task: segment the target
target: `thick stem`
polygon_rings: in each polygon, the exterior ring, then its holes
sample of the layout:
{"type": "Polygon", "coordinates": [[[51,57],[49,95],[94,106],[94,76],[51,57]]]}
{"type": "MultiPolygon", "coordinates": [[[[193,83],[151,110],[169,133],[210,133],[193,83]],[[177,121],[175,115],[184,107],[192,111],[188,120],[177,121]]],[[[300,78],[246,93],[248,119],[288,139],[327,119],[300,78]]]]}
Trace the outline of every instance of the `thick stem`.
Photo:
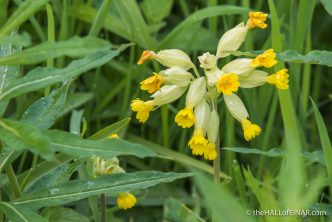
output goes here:
{"type": "Polygon", "coordinates": [[[100,197],[100,214],[101,222],[106,222],[106,199],[105,194],[101,194],[100,197]]]}
{"type": "Polygon", "coordinates": [[[21,196],[21,192],[17,179],[15,175],[15,173],[10,163],[5,169],[6,173],[10,183],[12,191],[13,191],[15,197],[17,198],[21,196]]]}

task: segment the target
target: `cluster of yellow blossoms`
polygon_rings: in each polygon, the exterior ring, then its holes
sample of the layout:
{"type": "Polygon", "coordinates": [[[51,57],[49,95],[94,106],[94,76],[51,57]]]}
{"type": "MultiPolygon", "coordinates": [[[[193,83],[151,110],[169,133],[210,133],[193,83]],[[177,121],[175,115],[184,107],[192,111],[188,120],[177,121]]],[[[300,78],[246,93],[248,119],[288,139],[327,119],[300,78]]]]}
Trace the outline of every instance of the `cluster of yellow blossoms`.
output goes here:
{"type": "Polygon", "coordinates": [[[228,31],[220,38],[215,56],[207,52],[197,58],[200,63],[200,67],[203,68],[205,76],[200,76],[194,64],[186,53],[178,49],[173,49],[163,50],[157,53],[150,51],[144,51],[138,62],[139,65],[148,60],[155,60],[167,68],[153,75],[141,82],[141,89],[152,93],[152,100],[144,101],[137,99],[133,100],[131,104],[132,111],[137,112],[136,118],[143,123],[147,121],[150,112],[158,107],[176,100],[180,97],[187,91],[185,107],[176,114],[175,121],[181,127],[186,128],[195,127],[194,133],[188,144],[192,151],[192,155],[202,155],[205,159],[213,160],[217,157],[216,146],[216,142],[219,131],[219,119],[216,107],[216,97],[222,94],[226,105],[232,116],[241,123],[245,140],[249,141],[261,133],[261,128],[257,125],[250,122],[248,113],[241,99],[235,94],[239,87],[246,88],[252,88],[262,85],[266,83],[273,84],[280,89],[288,89],[288,78],[287,69],[281,70],[269,76],[267,72],[255,69],[259,67],[272,68],[277,62],[275,52],[271,49],[267,50],[253,59],[245,58],[236,59],[225,65],[220,70],[218,67],[218,60],[227,56],[238,49],[245,40],[248,30],[257,27],[264,29],[267,27],[266,21],[267,15],[261,12],[250,12],[246,26],[243,22],[228,31]],[[190,71],[194,71],[195,77],[190,71]]]}
{"type": "MultiPolygon", "coordinates": [[[[93,167],[93,176],[96,177],[105,174],[110,174],[125,173],[125,170],[119,166],[119,162],[118,158],[115,157],[111,159],[107,160],[103,159],[99,157],[94,157],[93,159],[92,157],[93,167]]],[[[128,192],[123,192],[119,193],[117,200],[117,204],[120,209],[122,209],[126,210],[133,207],[136,203],[136,198],[134,195],[127,191],[128,192]]],[[[119,138],[118,134],[113,134],[108,137],[110,139],[117,139],[119,138]]]]}

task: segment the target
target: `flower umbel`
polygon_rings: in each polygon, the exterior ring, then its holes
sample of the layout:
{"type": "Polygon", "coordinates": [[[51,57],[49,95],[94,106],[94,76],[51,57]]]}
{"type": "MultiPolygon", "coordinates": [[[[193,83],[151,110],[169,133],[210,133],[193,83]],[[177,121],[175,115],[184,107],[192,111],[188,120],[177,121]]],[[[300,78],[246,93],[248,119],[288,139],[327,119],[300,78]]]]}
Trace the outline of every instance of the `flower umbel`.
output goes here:
{"type": "Polygon", "coordinates": [[[119,194],[117,200],[117,204],[120,209],[122,209],[126,210],[131,208],[136,204],[136,200],[137,201],[135,196],[128,192],[123,192],[119,194]]]}
{"type": "Polygon", "coordinates": [[[245,140],[248,141],[249,141],[259,135],[261,131],[261,128],[257,125],[256,124],[252,124],[248,119],[242,119],[242,121],[241,122],[244,133],[245,140]]]}
{"type": "Polygon", "coordinates": [[[283,70],[279,70],[278,72],[267,77],[266,82],[270,84],[274,84],[278,89],[288,89],[289,78],[288,71],[287,69],[281,69],[283,70]]]}
{"type": "Polygon", "coordinates": [[[178,112],[175,118],[175,122],[180,126],[183,128],[189,128],[194,125],[195,121],[195,117],[193,112],[193,108],[190,104],[183,109],[178,112]]]}
{"type": "Polygon", "coordinates": [[[140,58],[137,63],[139,65],[143,64],[144,62],[148,60],[152,60],[156,58],[156,53],[152,51],[144,50],[140,58]]]}
{"type": "Polygon", "coordinates": [[[149,93],[153,93],[158,90],[159,90],[161,86],[163,83],[163,79],[159,74],[155,73],[152,74],[154,75],[144,80],[140,83],[141,85],[141,87],[139,87],[143,90],[147,90],[149,93]]]}
{"type": "Polygon", "coordinates": [[[226,95],[231,95],[232,93],[237,91],[239,86],[240,86],[239,79],[238,75],[237,75],[234,73],[227,73],[229,74],[225,74],[220,77],[217,82],[217,89],[218,93],[222,93],[226,95]]]}
{"type": "Polygon", "coordinates": [[[139,99],[136,99],[132,101],[131,105],[132,111],[137,112],[136,117],[139,121],[143,123],[146,122],[149,116],[149,112],[155,107],[154,102],[151,100],[146,102],[139,99]]]}
{"type": "Polygon", "coordinates": [[[260,12],[249,12],[249,20],[247,21],[247,25],[249,28],[253,28],[258,27],[264,29],[268,26],[267,25],[265,22],[268,15],[269,14],[267,14],[260,12]]]}
{"type": "Polygon", "coordinates": [[[203,130],[199,129],[195,129],[194,134],[188,143],[188,145],[192,150],[192,154],[195,155],[203,155],[204,152],[208,144],[208,142],[206,138],[204,137],[203,130]]]}
{"type": "Polygon", "coordinates": [[[255,67],[259,67],[262,66],[267,68],[271,68],[273,66],[277,63],[276,56],[273,49],[268,49],[270,50],[266,50],[263,54],[258,55],[255,59],[252,60],[251,66],[255,67]]]}

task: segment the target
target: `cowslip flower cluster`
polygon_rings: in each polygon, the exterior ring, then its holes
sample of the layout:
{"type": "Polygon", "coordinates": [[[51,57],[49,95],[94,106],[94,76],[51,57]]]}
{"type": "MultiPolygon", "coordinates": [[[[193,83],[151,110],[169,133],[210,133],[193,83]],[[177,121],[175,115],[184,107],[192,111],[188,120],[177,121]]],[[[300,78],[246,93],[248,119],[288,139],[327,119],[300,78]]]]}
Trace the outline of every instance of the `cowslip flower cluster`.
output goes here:
{"type": "MultiPolygon", "coordinates": [[[[105,174],[109,174],[126,173],[124,169],[119,166],[119,162],[118,158],[115,157],[111,159],[105,159],[98,157],[94,157],[92,158],[93,166],[93,176],[96,177],[105,174]]],[[[117,204],[120,209],[122,209],[126,210],[131,208],[135,205],[137,201],[135,196],[128,191],[126,192],[122,192],[118,194],[117,200],[117,204]]],[[[108,137],[110,139],[117,139],[119,138],[118,134],[113,134],[108,137]]]]}
{"type": "Polygon", "coordinates": [[[245,140],[248,141],[256,137],[261,133],[261,129],[257,124],[253,124],[249,119],[249,115],[241,99],[235,94],[239,88],[253,88],[267,83],[275,85],[279,89],[288,89],[288,78],[287,69],[283,69],[274,74],[269,75],[266,71],[258,70],[259,67],[270,68],[277,64],[276,55],[273,49],[269,49],[254,58],[239,58],[232,61],[220,68],[218,66],[218,61],[228,56],[239,48],[245,40],[247,34],[249,30],[257,27],[264,29],[267,27],[266,21],[267,15],[261,12],[250,12],[248,20],[246,24],[243,22],[228,31],[220,38],[215,55],[207,52],[198,57],[200,66],[204,71],[205,76],[200,76],[195,66],[188,55],[184,52],[178,49],[172,49],[162,50],[157,53],[153,51],[144,51],[137,64],[142,64],[146,61],[151,60],[155,60],[167,68],[158,73],[154,73],[149,77],[140,83],[140,88],[152,94],[151,100],[145,101],[138,99],[132,100],[131,107],[134,112],[137,112],[136,117],[142,123],[146,122],[151,111],[165,104],[173,102],[187,92],[186,96],[185,107],[179,111],[175,117],[175,121],[181,128],[190,128],[194,125],[194,131],[192,136],[188,143],[193,155],[200,155],[209,160],[213,160],[217,158],[216,143],[219,131],[219,115],[218,117],[216,98],[222,96],[229,111],[233,117],[241,123],[245,140]],[[195,75],[191,73],[193,71],[195,75]]]}

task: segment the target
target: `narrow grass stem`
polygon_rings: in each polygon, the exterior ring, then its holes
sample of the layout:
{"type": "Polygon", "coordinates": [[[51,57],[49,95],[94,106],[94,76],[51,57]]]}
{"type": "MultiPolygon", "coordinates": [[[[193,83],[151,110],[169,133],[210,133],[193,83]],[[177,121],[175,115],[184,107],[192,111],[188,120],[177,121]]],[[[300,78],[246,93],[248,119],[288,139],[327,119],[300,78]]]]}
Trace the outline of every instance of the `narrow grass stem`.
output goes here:
{"type": "Polygon", "coordinates": [[[5,169],[7,176],[9,180],[10,185],[15,197],[17,198],[21,196],[21,192],[16,176],[11,164],[9,164],[5,169]]]}
{"type": "Polygon", "coordinates": [[[112,1],[110,0],[104,0],[93,23],[89,33],[89,36],[97,36],[100,31],[102,27],[107,14],[109,11],[110,6],[112,1]]]}
{"type": "Polygon", "coordinates": [[[101,222],[106,222],[106,198],[105,194],[101,194],[100,197],[100,214],[101,222]]]}
{"type": "MultiPolygon", "coordinates": [[[[3,218],[4,219],[2,211],[0,211],[0,222],[3,222],[3,218]]],[[[0,190],[0,203],[2,199],[1,196],[1,188],[0,190]]]]}
{"type": "Polygon", "coordinates": [[[200,76],[198,72],[196,67],[194,66],[192,67],[197,78],[201,77],[200,76]]]}

